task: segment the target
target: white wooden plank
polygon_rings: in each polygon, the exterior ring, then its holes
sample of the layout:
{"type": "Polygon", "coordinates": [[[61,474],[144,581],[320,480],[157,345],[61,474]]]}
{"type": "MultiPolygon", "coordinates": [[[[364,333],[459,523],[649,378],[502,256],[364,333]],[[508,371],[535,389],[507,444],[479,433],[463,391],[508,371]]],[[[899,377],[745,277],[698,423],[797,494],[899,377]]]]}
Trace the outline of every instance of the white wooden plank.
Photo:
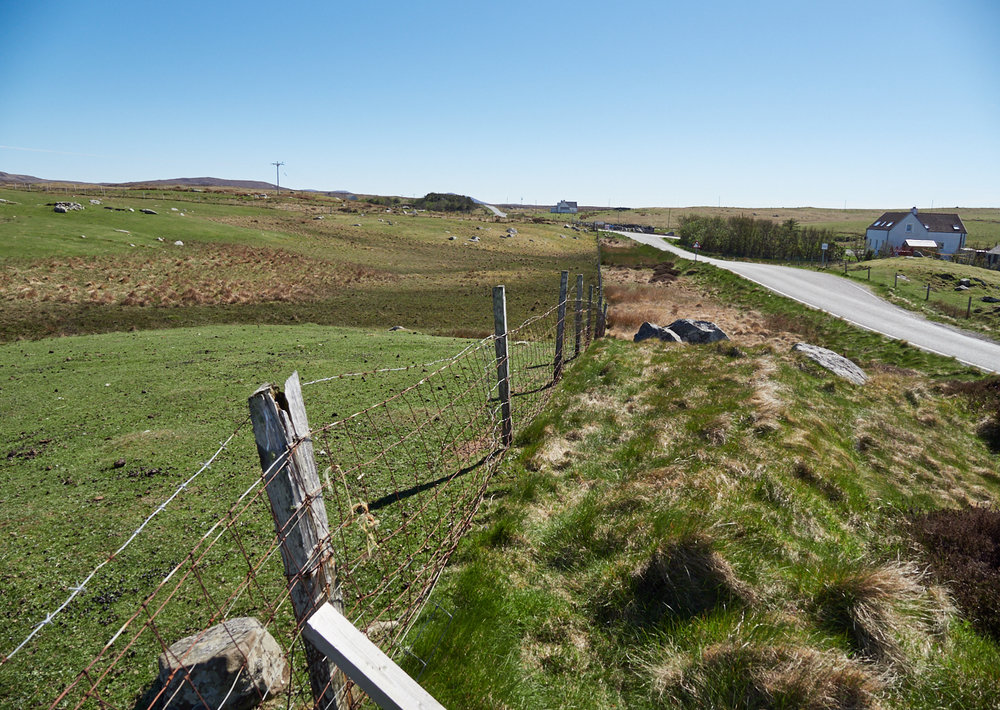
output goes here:
{"type": "Polygon", "coordinates": [[[384,710],[444,710],[444,706],[439,703],[330,604],[326,602],[308,619],[303,630],[303,635],[332,661],[384,710]]]}

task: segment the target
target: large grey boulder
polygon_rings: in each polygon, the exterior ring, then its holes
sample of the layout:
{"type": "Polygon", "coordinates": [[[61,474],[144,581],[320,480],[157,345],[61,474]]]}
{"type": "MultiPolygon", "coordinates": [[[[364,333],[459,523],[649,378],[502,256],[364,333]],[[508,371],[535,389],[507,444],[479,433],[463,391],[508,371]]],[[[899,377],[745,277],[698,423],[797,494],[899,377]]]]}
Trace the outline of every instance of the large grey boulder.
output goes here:
{"type": "Polygon", "coordinates": [[[670,324],[667,328],[678,336],[681,341],[687,343],[705,344],[729,339],[727,335],[715,324],[711,322],[691,319],[679,319],[670,324]]]}
{"type": "Polygon", "coordinates": [[[76,210],[82,210],[85,208],[80,203],[74,202],[56,202],[54,205],[54,212],[61,213],[65,213],[76,210]]]}
{"type": "Polygon", "coordinates": [[[638,331],[633,338],[634,342],[640,342],[652,338],[657,338],[664,341],[671,342],[681,342],[680,338],[672,331],[668,329],[645,321],[640,327],[638,331]]]}
{"type": "Polygon", "coordinates": [[[157,683],[164,691],[160,696],[161,706],[168,701],[170,710],[183,710],[208,707],[224,710],[249,710],[288,686],[290,671],[280,646],[258,620],[243,616],[212,627],[202,634],[187,637],[174,643],[159,658],[160,673],[157,683]]]}
{"type": "Polygon", "coordinates": [[[831,350],[810,344],[800,342],[793,345],[793,351],[801,352],[821,366],[839,376],[855,384],[863,385],[867,382],[868,378],[865,372],[853,362],[831,350]]]}

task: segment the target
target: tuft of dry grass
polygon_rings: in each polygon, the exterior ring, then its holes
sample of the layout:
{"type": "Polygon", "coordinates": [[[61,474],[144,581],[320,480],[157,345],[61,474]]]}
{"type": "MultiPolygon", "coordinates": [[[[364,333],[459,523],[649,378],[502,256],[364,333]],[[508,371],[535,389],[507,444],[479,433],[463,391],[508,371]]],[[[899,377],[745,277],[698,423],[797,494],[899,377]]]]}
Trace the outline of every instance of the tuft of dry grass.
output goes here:
{"type": "Polygon", "coordinates": [[[889,668],[906,669],[913,660],[906,647],[925,652],[929,647],[929,635],[939,635],[948,624],[941,620],[950,614],[950,607],[939,593],[930,593],[922,583],[924,574],[911,563],[896,562],[873,567],[831,570],[814,600],[815,611],[822,622],[832,630],[846,635],[856,653],[868,660],[889,668]]]}
{"type": "Polygon", "coordinates": [[[773,708],[799,708],[803,710],[873,710],[880,707],[878,697],[884,683],[871,670],[841,654],[821,652],[810,648],[782,645],[763,647],[733,640],[707,646],[695,663],[686,663],[676,654],[670,654],[660,663],[651,668],[653,689],[662,701],[684,702],[701,707],[719,707],[724,698],[735,702],[732,707],[773,708]],[[739,687],[726,687],[727,680],[739,687]]]}

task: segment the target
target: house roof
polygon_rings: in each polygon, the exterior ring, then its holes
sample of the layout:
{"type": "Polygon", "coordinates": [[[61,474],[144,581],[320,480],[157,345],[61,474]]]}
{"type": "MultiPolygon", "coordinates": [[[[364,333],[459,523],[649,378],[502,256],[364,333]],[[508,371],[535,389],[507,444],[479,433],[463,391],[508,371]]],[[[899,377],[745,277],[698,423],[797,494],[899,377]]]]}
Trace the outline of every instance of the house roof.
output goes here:
{"type": "MultiPolygon", "coordinates": [[[[960,217],[954,213],[917,212],[915,216],[929,232],[963,234],[967,231],[960,217]]],[[[869,226],[867,230],[875,230],[888,231],[908,215],[913,214],[911,210],[904,212],[885,212],[869,226]]]]}
{"type": "Polygon", "coordinates": [[[906,239],[904,242],[904,246],[912,248],[919,248],[938,249],[938,244],[934,240],[912,239],[906,239]]]}
{"type": "Polygon", "coordinates": [[[1000,245],[998,245],[994,247],[993,248],[986,251],[987,254],[1000,254],[1000,245]]]}

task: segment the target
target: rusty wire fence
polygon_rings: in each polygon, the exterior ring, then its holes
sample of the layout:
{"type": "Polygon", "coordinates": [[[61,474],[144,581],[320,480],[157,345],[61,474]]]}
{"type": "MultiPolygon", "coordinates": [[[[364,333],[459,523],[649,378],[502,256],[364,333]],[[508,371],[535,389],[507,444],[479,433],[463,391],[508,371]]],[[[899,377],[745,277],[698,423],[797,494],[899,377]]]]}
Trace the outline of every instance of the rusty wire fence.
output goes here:
{"type": "Polygon", "coordinates": [[[240,423],[204,466],[151,514],[132,536],[82,581],[69,587],[68,598],[0,659],[0,707],[71,708],[221,707],[238,695],[274,707],[357,707],[367,703],[366,693],[328,663],[302,634],[305,621],[317,607],[330,601],[391,659],[407,654],[434,585],[473,518],[509,444],[505,421],[517,432],[543,408],[562,372],[603,330],[603,301],[582,298],[579,280],[575,299],[567,294],[565,273],[558,305],[514,328],[497,327],[498,334],[471,344],[450,358],[405,368],[350,374],[371,378],[405,369],[413,381],[375,404],[347,416],[325,417],[288,404],[297,397],[306,408],[312,395],[350,376],[340,375],[300,384],[295,374],[282,390],[264,387],[250,398],[252,416],[240,423]],[[145,539],[157,516],[169,516],[171,502],[208,467],[217,475],[243,478],[247,488],[203,534],[185,541],[145,539]],[[164,548],[171,562],[147,575],[139,603],[111,618],[120,619],[102,639],[73,635],[80,607],[92,604],[105,576],[118,573],[151,546],[164,548]],[[274,456],[265,453],[266,425],[253,415],[255,398],[266,398],[295,434],[274,456]],[[233,649],[225,682],[207,683],[198,677],[202,642],[221,640],[233,649]],[[276,488],[291,481],[293,501],[276,502],[276,488]],[[67,658],[86,659],[79,667],[65,667],[67,658]],[[296,459],[306,461],[311,473],[295,469],[296,459]],[[272,660],[260,660],[263,648],[272,660]]]}

